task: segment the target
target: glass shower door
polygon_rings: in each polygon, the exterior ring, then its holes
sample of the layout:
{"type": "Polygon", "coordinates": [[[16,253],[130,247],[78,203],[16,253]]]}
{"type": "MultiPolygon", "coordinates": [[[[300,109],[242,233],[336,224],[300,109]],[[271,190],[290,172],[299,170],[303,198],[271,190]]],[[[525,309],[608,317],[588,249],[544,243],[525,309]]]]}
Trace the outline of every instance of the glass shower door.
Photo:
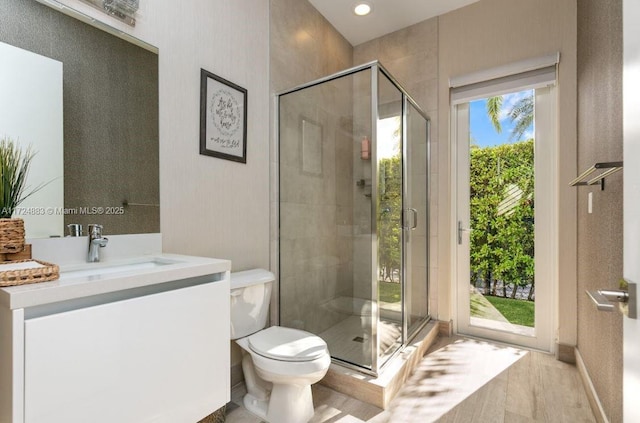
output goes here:
{"type": "Polygon", "coordinates": [[[428,174],[429,152],[428,145],[429,123],[425,116],[405,96],[405,155],[406,161],[405,178],[406,182],[405,201],[405,259],[404,268],[407,276],[405,283],[405,318],[407,338],[410,339],[421,327],[428,317],[428,233],[429,217],[427,205],[429,193],[428,174]]]}
{"type": "Polygon", "coordinates": [[[377,327],[378,349],[378,367],[382,366],[397,351],[412,338],[428,319],[428,162],[428,120],[413,103],[383,72],[379,70],[378,93],[378,112],[376,130],[376,162],[378,178],[376,215],[377,219],[376,237],[378,248],[377,283],[379,318],[377,327]]]}
{"type": "Polygon", "coordinates": [[[377,250],[377,267],[374,271],[373,275],[377,283],[378,305],[379,313],[377,325],[378,353],[378,367],[382,366],[403,344],[403,284],[404,280],[403,263],[403,189],[404,185],[403,138],[403,94],[398,88],[382,71],[378,71],[378,100],[376,130],[376,155],[374,164],[377,168],[377,200],[375,205],[377,250]]]}
{"type": "Polygon", "coordinates": [[[280,325],[302,329],[322,337],[327,343],[333,358],[369,370],[374,369],[373,354],[377,316],[371,280],[372,256],[372,162],[369,151],[362,151],[363,141],[367,144],[372,137],[372,114],[371,69],[367,68],[335,77],[279,96],[279,171],[280,325]]]}
{"type": "Polygon", "coordinates": [[[321,337],[327,342],[332,358],[366,373],[378,375],[388,361],[402,349],[428,318],[427,274],[428,270],[427,239],[428,120],[385,69],[377,63],[369,63],[290,90],[278,96],[278,159],[279,321],[282,326],[303,329],[321,337]]]}

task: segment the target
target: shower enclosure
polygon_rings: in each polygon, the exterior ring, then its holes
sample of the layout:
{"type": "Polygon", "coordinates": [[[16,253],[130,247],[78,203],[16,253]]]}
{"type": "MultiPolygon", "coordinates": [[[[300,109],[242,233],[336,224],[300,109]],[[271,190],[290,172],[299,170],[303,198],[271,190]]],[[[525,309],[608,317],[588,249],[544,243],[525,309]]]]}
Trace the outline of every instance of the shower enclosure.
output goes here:
{"type": "Polygon", "coordinates": [[[373,62],[298,87],[278,95],[279,242],[280,325],[302,329],[320,336],[327,342],[333,359],[371,374],[378,374],[383,367],[428,322],[428,206],[429,120],[407,93],[378,62],[373,62]]]}

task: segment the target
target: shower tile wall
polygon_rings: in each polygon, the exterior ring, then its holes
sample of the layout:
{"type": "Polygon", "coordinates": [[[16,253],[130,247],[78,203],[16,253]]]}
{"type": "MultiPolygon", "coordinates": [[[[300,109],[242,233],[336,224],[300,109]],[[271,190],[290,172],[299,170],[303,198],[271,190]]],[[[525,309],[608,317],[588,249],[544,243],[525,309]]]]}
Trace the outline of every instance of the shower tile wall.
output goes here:
{"type": "MultiPolygon", "coordinates": [[[[327,310],[319,306],[323,298],[338,294],[346,278],[345,295],[351,295],[351,243],[347,238],[351,231],[351,152],[343,149],[351,145],[351,111],[344,113],[336,108],[339,96],[350,92],[350,87],[348,91],[324,90],[323,95],[330,99],[328,106],[318,114],[302,105],[291,118],[289,131],[294,131],[299,140],[300,122],[302,116],[322,126],[323,139],[327,142],[322,151],[322,177],[305,175],[300,172],[298,149],[281,152],[288,165],[282,170],[282,178],[292,183],[288,192],[283,192],[283,200],[288,197],[280,211],[282,219],[292,218],[293,226],[288,239],[283,239],[282,252],[278,252],[278,160],[276,138],[272,135],[271,164],[271,214],[272,218],[271,247],[272,268],[281,279],[283,300],[294,300],[295,308],[283,307],[282,324],[295,322],[314,332],[339,319],[331,316],[321,323],[320,317],[326,318],[327,310]],[[291,258],[288,268],[278,269],[278,259],[280,255],[291,258]],[[329,232],[314,223],[317,218],[330,228],[329,232]]],[[[271,92],[274,94],[301,84],[352,67],[353,48],[307,0],[270,0],[271,24],[270,57],[271,92]]],[[[277,322],[278,293],[274,292],[272,303],[272,322],[277,322]]],[[[352,105],[347,99],[345,110],[352,105]]]]}
{"type": "MultiPolygon", "coordinates": [[[[424,111],[431,121],[430,167],[429,176],[431,190],[429,200],[429,251],[430,311],[431,315],[437,318],[437,275],[438,267],[437,246],[438,234],[437,230],[438,212],[438,176],[437,154],[438,148],[438,98],[437,94],[438,84],[438,19],[434,18],[359,45],[354,48],[354,66],[377,59],[397,80],[424,111]]],[[[417,258],[412,261],[412,271],[417,278],[427,271],[425,260],[426,251],[418,252],[414,249],[417,258]]],[[[419,169],[414,163],[414,176],[423,177],[419,169]]],[[[427,245],[425,237],[421,241],[426,249],[427,245]]]]}
{"type": "MultiPolygon", "coordinates": [[[[361,45],[352,49],[307,1],[281,0],[271,0],[272,51],[271,68],[272,89],[274,93],[368,61],[379,59],[408,91],[427,113],[433,122],[437,121],[437,20],[433,19],[361,45]],[[347,56],[351,50],[353,61],[347,56]]],[[[371,299],[371,198],[366,196],[371,190],[371,161],[360,159],[360,143],[363,136],[371,137],[370,80],[361,75],[354,78],[351,179],[347,187],[352,198],[352,229],[351,251],[348,255],[352,261],[352,292],[341,291],[340,295],[371,299]],[[356,182],[365,179],[365,187],[358,186],[356,182]]],[[[310,297],[321,292],[314,286],[326,283],[312,276],[294,285],[301,295],[310,297]]],[[[431,251],[435,253],[437,204],[432,201],[431,234],[431,251]]],[[[272,227],[272,256],[273,270],[277,265],[277,220],[272,227]]],[[[345,216],[345,206],[341,205],[335,209],[335,225],[340,228],[340,234],[347,234],[347,225],[340,225],[338,219],[345,216]]],[[[424,252],[421,260],[413,260],[415,277],[420,277],[427,272],[424,252]]],[[[277,194],[272,195],[272,214],[277,217],[277,194]]],[[[277,175],[276,153],[274,149],[272,156],[272,174],[277,175]]],[[[310,197],[315,190],[307,188],[302,195],[310,197]]],[[[436,272],[436,261],[432,258],[431,276],[436,272]]],[[[431,180],[436,181],[434,174],[438,168],[431,166],[431,180]]],[[[282,314],[283,320],[303,320],[282,314]]],[[[334,213],[328,210],[323,219],[333,218],[334,213]]],[[[292,213],[293,209],[282,207],[281,213],[292,213]]],[[[427,244],[424,236],[420,241],[425,251],[427,244]]],[[[292,285],[294,276],[300,278],[303,274],[290,275],[292,285]]],[[[436,149],[438,145],[432,145],[432,158],[436,149]]],[[[346,248],[350,242],[340,244],[340,248],[346,248]]],[[[296,294],[283,292],[283,297],[296,294]]],[[[283,289],[290,285],[283,280],[283,289]]],[[[337,196],[347,192],[337,191],[337,196]]],[[[432,133],[437,133],[436,128],[432,128],[432,133]]],[[[319,243],[312,248],[319,249],[319,243]]],[[[339,257],[346,257],[343,251],[339,257]]],[[[298,258],[302,252],[297,250],[298,258]]],[[[288,312],[284,306],[281,311],[288,312]]]]}

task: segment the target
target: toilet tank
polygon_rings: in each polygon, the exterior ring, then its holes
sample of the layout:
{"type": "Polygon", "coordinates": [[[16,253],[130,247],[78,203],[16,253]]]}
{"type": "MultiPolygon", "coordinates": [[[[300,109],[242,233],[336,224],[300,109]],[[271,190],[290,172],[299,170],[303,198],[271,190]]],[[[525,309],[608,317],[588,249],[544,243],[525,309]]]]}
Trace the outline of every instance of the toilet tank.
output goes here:
{"type": "Polygon", "coordinates": [[[275,279],[274,274],[264,269],[254,269],[240,272],[232,272],[230,278],[230,287],[231,301],[230,305],[231,317],[231,339],[239,339],[254,333],[266,327],[267,323],[269,307],[272,285],[275,279]]]}

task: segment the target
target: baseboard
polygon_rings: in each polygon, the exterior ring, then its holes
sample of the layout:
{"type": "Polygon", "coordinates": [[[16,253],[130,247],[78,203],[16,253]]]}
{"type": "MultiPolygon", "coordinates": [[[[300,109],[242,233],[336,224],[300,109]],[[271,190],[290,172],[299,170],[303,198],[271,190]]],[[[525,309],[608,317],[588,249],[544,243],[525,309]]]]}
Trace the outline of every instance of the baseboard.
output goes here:
{"type": "Polygon", "coordinates": [[[448,320],[450,321],[439,321],[439,332],[440,336],[447,337],[451,337],[453,332],[453,324],[452,320],[448,320]]]}
{"type": "Polygon", "coordinates": [[[576,365],[580,374],[591,408],[598,423],[609,423],[609,421],[604,410],[588,372],[578,349],[576,347],[574,350],[576,365]]]}
{"type": "Polygon", "coordinates": [[[556,343],[556,359],[563,362],[570,364],[576,364],[576,350],[575,346],[556,343]]]}

